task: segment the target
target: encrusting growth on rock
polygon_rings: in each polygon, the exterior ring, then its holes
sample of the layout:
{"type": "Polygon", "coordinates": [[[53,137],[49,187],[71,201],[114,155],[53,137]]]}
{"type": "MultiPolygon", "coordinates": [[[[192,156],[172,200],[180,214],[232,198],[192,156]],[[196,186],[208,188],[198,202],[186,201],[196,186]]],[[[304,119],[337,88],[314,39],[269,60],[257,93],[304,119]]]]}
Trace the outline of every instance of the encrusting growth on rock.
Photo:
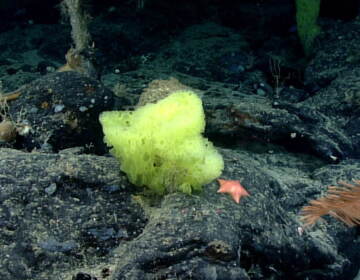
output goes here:
{"type": "Polygon", "coordinates": [[[6,120],[2,120],[4,121],[0,122],[0,143],[9,142],[15,139],[15,138],[17,134],[16,127],[12,121],[6,120]]]}

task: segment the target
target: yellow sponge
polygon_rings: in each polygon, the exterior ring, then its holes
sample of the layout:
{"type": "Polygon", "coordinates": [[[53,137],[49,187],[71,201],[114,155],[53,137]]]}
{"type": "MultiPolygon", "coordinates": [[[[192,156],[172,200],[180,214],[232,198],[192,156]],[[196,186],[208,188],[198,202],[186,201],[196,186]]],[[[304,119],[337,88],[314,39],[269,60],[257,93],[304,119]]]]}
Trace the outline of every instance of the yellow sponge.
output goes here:
{"type": "Polygon", "coordinates": [[[139,108],[135,111],[120,111],[104,112],[99,116],[105,136],[104,140],[108,146],[112,146],[111,152],[120,162],[120,168],[128,175],[129,181],[138,186],[145,186],[152,192],[160,195],[168,192],[179,191],[190,194],[193,190],[201,190],[202,185],[210,182],[221,174],[223,167],[223,161],[222,157],[208,140],[202,136],[205,126],[205,117],[201,100],[197,95],[190,91],[178,91],[159,101],[155,104],[148,104],[139,108]]]}

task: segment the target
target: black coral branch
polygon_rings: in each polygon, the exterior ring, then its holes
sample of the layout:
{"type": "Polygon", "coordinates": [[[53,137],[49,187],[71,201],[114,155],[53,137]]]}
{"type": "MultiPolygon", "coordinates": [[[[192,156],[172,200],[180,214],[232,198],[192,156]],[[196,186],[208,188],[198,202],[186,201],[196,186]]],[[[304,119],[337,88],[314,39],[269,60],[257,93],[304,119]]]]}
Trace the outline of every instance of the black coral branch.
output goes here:
{"type": "Polygon", "coordinates": [[[301,219],[304,223],[305,227],[313,225],[322,216],[328,214],[340,220],[350,227],[356,225],[360,225],[360,179],[351,184],[343,182],[339,182],[339,186],[329,186],[327,195],[316,200],[309,201],[309,205],[305,206],[301,209],[301,219]]]}

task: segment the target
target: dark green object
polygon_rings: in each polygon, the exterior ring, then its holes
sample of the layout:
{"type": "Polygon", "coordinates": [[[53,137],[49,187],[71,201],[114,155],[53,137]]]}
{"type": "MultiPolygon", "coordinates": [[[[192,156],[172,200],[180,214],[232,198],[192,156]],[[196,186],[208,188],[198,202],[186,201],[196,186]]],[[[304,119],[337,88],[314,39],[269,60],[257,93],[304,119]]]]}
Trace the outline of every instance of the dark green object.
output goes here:
{"type": "Polygon", "coordinates": [[[296,0],[296,15],[298,35],[304,50],[305,54],[307,55],[311,54],[315,38],[319,35],[321,30],[317,23],[317,19],[319,15],[320,7],[320,0],[296,0]]]}

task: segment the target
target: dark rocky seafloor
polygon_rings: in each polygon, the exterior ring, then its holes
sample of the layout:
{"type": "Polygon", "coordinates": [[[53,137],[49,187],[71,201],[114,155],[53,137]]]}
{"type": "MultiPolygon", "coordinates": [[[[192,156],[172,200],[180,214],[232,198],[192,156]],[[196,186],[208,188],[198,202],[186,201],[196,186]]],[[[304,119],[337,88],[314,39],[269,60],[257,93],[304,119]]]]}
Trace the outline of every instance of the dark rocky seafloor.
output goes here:
{"type": "MultiPolygon", "coordinates": [[[[3,107],[0,120],[7,118],[13,122],[19,134],[11,141],[0,143],[0,279],[44,280],[197,279],[274,279],[335,280],[360,279],[359,268],[360,246],[359,227],[348,227],[332,217],[324,216],[315,226],[303,230],[299,210],[310,201],[326,194],[327,186],[360,179],[360,60],[357,48],[360,44],[360,20],[355,18],[345,21],[326,18],[321,21],[322,33],[316,42],[313,55],[304,62],[295,34],[287,28],[277,33],[282,24],[273,20],[271,16],[282,14],[291,27],[290,7],[284,5],[280,10],[264,4],[268,14],[260,28],[251,26],[244,31],[224,20],[208,19],[210,12],[184,6],[179,12],[182,16],[190,10],[189,21],[164,17],[170,8],[164,3],[128,17],[126,7],[115,12],[104,12],[93,20],[90,29],[100,51],[99,62],[102,66],[101,81],[91,79],[74,72],[56,72],[70,43],[70,27],[56,24],[21,24],[0,34],[0,72],[2,92],[20,91],[20,96],[3,107]],[[241,181],[250,194],[237,204],[227,195],[217,193],[218,185],[216,181],[204,186],[202,193],[190,195],[172,193],[151,204],[141,197],[142,189],[131,185],[103,143],[98,117],[101,111],[134,108],[141,94],[153,80],[168,80],[172,77],[199,92],[203,101],[207,124],[205,134],[218,148],[226,163],[221,178],[241,181]],[[262,33],[272,35],[262,39],[262,33]]],[[[235,11],[243,15],[239,24],[257,15],[250,3],[235,11]]],[[[223,14],[219,11],[218,17],[231,17],[230,12],[223,14]]]]}

